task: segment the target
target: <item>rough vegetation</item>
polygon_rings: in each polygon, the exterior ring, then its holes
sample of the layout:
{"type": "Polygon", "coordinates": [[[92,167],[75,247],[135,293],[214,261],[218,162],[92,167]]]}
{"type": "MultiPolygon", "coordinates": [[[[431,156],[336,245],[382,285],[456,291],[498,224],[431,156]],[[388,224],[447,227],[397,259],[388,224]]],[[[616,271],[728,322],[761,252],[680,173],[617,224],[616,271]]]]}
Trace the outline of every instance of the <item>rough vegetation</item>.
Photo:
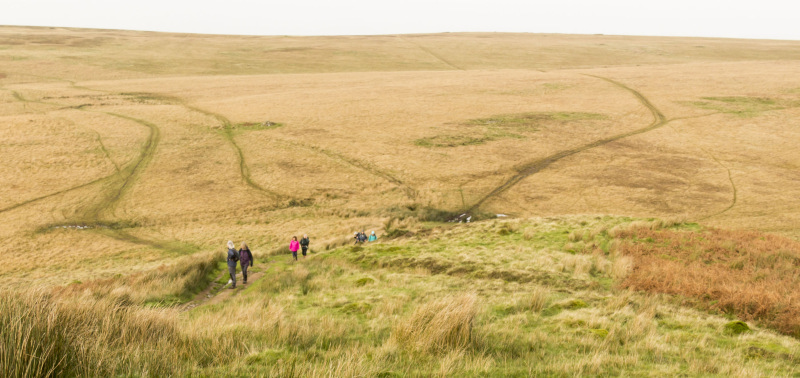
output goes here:
{"type": "MultiPolygon", "coordinates": [[[[616,265],[622,259],[642,260],[624,253],[633,235],[643,232],[702,234],[716,232],[678,221],[644,220],[607,217],[588,217],[493,221],[430,227],[423,223],[409,224],[417,235],[355,248],[341,247],[313,255],[297,264],[285,255],[255,256],[267,274],[242,291],[214,293],[226,299],[202,304],[178,315],[186,306],[151,307],[143,297],[132,296],[119,289],[137,292],[169,280],[190,281],[192,270],[168,266],[108,291],[108,282],[89,282],[47,292],[1,293],[0,322],[5,330],[0,350],[5,376],[56,375],[216,375],[220,374],[298,376],[338,374],[345,375],[498,375],[649,374],[656,370],[664,374],[795,375],[800,349],[799,340],[770,331],[780,327],[774,319],[760,318],[749,324],[706,312],[705,296],[648,294],[644,287],[634,291],[628,286],[638,269],[621,276],[616,265]],[[696,309],[686,308],[687,299],[696,309]]],[[[689,269],[667,271],[661,281],[680,282],[695,275],[689,269]]],[[[754,255],[769,234],[758,238],[742,238],[739,245],[754,255]]],[[[187,285],[172,285],[168,295],[185,303],[187,285]]],[[[764,276],[763,282],[780,281],[779,277],[764,276]]]]}
{"type": "Polygon", "coordinates": [[[214,36],[57,28],[0,27],[0,246],[0,376],[582,376],[586,375],[731,376],[790,376],[799,374],[797,271],[800,203],[797,114],[800,102],[799,42],[639,37],[472,33],[353,37],[282,37],[214,36]],[[226,240],[247,241],[256,258],[248,284],[229,289],[223,255],[226,240]],[[288,255],[288,240],[310,235],[311,254],[295,263],[288,255]],[[378,242],[353,245],[353,231],[377,231],[378,242]]]}

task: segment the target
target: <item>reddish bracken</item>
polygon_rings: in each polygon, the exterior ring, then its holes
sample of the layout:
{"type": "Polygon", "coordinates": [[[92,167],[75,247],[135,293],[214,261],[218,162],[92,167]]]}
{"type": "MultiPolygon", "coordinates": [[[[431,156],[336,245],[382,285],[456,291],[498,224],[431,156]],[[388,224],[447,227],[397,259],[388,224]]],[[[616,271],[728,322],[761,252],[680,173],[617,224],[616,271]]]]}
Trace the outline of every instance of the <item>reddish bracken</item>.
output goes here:
{"type": "Polygon", "coordinates": [[[621,234],[620,252],[635,259],[633,272],[620,284],[624,287],[683,296],[699,307],[733,314],[741,319],[749,321],[754,320],[788,335],[800,336],[800,242],[778,236],[749,231],[729,231],[713,229],[701,231],[653,230],[644,228],[635,228],[621,234]]]}

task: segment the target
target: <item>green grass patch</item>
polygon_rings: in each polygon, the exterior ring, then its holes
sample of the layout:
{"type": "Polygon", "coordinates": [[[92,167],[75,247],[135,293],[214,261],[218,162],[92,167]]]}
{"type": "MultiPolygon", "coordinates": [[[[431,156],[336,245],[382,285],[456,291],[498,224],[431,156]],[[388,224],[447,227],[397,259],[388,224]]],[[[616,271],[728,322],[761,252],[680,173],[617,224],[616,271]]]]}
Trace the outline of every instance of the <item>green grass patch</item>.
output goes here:
{"type": "Polygon", "coordinates": [[[532,112],[528,113],[506,114],[485,118],[471,119],[458,124],[468,132],[445,134],[422,138],[415,140],[414,144],[423,147],[454,147],[478,145],[497,140],[510,138],[515,139],[522,139],[526,137],[518,133],[525,133],[536,132],[543,126],[562,124],[570,122],[604,120],[607,116],[595,113],[571,112],[532,112]]]}
{"type": "Polygon", "coordinates": [[[726,334],[734,335],[738,335],[747,332],[751,331],[749,326],[745,322],[741,321],[732,321],[725,324],[724,329],[726,334]]]}
{"type": "Polygon", "coordinates": [[[423,138],[415,140],[414,144],[421,147],[454,147],[476,145],[484,144],[484,143],[495,140],[495,138],[489,135],[476,136],[462,135],[439,135],[435,136],[423,138]]]}
{"type": "Polygon", "coordinates": [[[284,126],[284,124],[276,122],[268,121],[262,122],[244,122],[233,124],[232,127],[235,130],[251,131],[258,130],[267,130],[276,129],[284,126]]]}
{"type": "Polygon", "coordinates": [[[484,118],[470,120],[464,123],[466,125],[473,125],[523,128],[530,127],[534,128],[548,121],[561,121],[563,122],[589,120],[600,120],[607,119],[605,115],[594,113],[572,112],[531,112],[529,113],[507,114],[484,118]]]}
{"type": "Polygon", "coordinates": [[[178,102],[177,99],[171,96],[161,94],[145,92],[124,92],[119,94],[124,97],[128,100],[134,102],[142,104],[167,104],[174,103],[178,102]]]}
{"type": "Polygon", "coordinates": [[[731,114],[741,117],[753,117],[767,111],[798,107],[800,104],[799,100],[784,99],[763,97],[732,96],[726,97],[703,97],[701,101],[683,102],[685,104],[704,109],[717,111],[722,113],[731,114]]]}

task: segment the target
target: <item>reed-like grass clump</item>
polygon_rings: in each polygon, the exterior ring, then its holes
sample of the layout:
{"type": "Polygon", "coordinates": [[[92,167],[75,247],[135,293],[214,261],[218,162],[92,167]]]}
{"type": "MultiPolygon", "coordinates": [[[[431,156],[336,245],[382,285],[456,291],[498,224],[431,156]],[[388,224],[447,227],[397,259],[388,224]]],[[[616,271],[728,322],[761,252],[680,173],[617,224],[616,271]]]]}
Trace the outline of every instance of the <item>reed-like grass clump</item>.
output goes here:
{"type": "Polygon", "coordinates": [[[91,301],[61,301],[42,291],[20,292],[2,291],[0,298],[0,376],[7,377],[76,376],[106,376],[124,374],[160,376],[172,374],[181,364],[186,339],[178,332],[175,315],[166,310],[155,310],[132,307],[109,300],[91,301]]]}
{"type": "Polygon", "coordinates": [[[473,323],[477,309],[477,296],[473,294],[463,294],[458,296],[448,297],[422,305],[408,318],[398,323],[393,332],[393,338],[398,344],[407,349],[422,352],[441,353],[456,349],[462,349],[467,347],[472,339],[473,323]]]}

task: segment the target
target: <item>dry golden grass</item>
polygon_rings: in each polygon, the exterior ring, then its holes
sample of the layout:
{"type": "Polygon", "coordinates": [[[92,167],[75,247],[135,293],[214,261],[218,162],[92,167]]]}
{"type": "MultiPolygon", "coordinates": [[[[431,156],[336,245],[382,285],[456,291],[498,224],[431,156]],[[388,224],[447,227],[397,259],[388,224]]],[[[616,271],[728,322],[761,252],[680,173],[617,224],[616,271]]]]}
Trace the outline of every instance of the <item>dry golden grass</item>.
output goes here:
{"type": "Polygon", "coordinates": [[[412,350],[433,353],[438,353],[467,348],[472,338],[473,323],[476,313],[476,296],[472,294],[464,294],[460,296],[440,299],[435,302],[427,304],[417,309],[410,318],[397,324],[393,332],[393,340],[402,346],[412,350]]]}
{"type": "MultiPolygon", "coordinates": [[[[176,326],[187,341],[186,354],[207,356],[171,371],[164,365],[185,358],[172,353],[140,370],[105,364],[108,374],[254,374],[251,365],[203,349],[233,347],[216,325],[233,316],[249,316],[260,330],[260,341],[238,352],[264,364],[254,372],[264,375],[380,375],[380,363],[409,375],[522,374],[497,365],[504,359],[538,361],[527,367],[527,374],[598,374],[628,371],[644,360],[662,369],[654,374],[758,374],[774,359],[756,367],[713,340],[696,342],[739,366],[708,362],[696,353],[682,358],[683,371],[666,368],[683,337],[653,331],[660,305],[636,297],[637,309],[620,299],[594,309],[571,309],[553,316],[553,308],[570,308],[582,294],[605,303],[592,288],[618,280],[633,282],[651,265],[622,241],[600,242],[607,236],[627,239],[633,229],[649,233],[685,220],[716,227],[766,231],[800,238],[800,154],[795,146],[800,108],[800,42],[678,38],[475,33],[357,37],[273,37],[217,36],[58,28],[0,27],[0,255],[0,287],[45,286],[78,303],[63,314],[86,314],[96,297],[121,299],[134,305],[181,302],[217,268],[210,262],[228,240],[247,241],[259,259],[278,258],[292,235],[311,234],[313,251],[338,250],[357,229],[421,237],[397,248],[413,248],[413,255],[373,248],[360,258],[325,261],[353,277],[299,267],[275,275],[258,289],[278,294],[275,298],[232,297],[231,306],[200,309],[176,326]],[[500,213],[518,217],[561,217],[462,225],[452,229],[420,225],[420,221],[448,221],[468,209],[473,221],[500,213]],[[632,226],[575,215],[596,214],[668,219],[632,226]],[[326,295],[310,306],[324,315],[297,305],[299,295],[284,291],[295,286],[326,295]],[[286,355],[296,345],[323,350],[305,365],[286,355]],[[570,344],[591,352],[562,361],[552,352],[570,344]],[[369,284],[355,289],[347,285],[365,277],[392,290],[375,294],[369,284]],[[487,245],[487,235],[518,237],[528,243],[487,245]],[[474,297],[444,298],[475,282],[481,282],[474,297]],[[437,333],[419,322],[435,324],[450,314],[457,317],[437,333]],[[424,356],[418,369],[405,365],[407,352],[424,356]],[[202,370],[219,363],[234,370],[202,370]],[[530,328],[546,317],[547,330],[530,328]],[[350,317],[342,323],[334,322],[343,310],[350,317]],[[378,346],[361,344],[364,333],[378,346]],[[426,286],[403,291],[420,279],[426,286]],[[457,246],[446,245],[453,238],[465,241],[457,246]],[[367,272],[353,267],[373,263],[367,272]]],[[[772,295],[782,284],[751,283],[746,301],[729,303],[736,313],[791,333],[793,311],[772,295]]],[[[142,351],[170,349],[169,343],[132,340],[136,352],[120,364],[138,365],[142,351]]],[[[755,282],[758,274],[721,265],[717,277],[755,282]]],[[[98,350],[74,358],[77,375],[91,358],[109,358],[98,350]]],[[[676,263],[657,256],[652,264],[677,271],[676,263]]],[[[720,327],[717,318],[691,330],[720,327]]],[[[42,309],[51,304],[31,299],[24,303],[42,309]]],[[[696,286],[673,291],[702,295],[696,286]]],[[[708,307],[728,309],[721,299],[708,307]]]]}

